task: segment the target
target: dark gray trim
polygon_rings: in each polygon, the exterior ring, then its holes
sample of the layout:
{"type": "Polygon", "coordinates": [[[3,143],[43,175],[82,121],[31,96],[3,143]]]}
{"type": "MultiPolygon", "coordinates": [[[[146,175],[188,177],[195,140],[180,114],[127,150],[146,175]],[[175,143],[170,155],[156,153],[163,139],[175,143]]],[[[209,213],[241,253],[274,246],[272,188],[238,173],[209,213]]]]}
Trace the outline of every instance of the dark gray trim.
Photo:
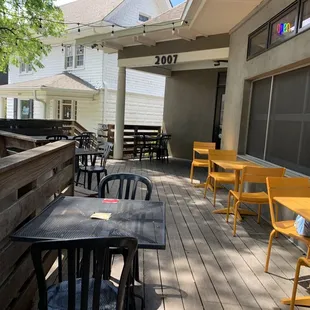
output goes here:
{"type": "Polygon", "coordinates": [[[261,26],[251,33],[250,33],[248,37],[248,41],[247,60],[249,60],[271,49],[272,48],[276,47],[302,33],[310,29],[310,25],[309,27],[301,27],[301,20],[303,5],[304,1],[305,2],[309,0],[296,0],[284,9],[274,16],[261,26]],[[271,25],[278,19],[287,14],[294,9],[295,6],[297,6],[297,12],[295,21],[295,25],[296,25],[294,33],[290,36],[284,40],[273,44],[271,44],[271,37],[272,29],[271,25]],[[250,40],[255,34],[259,33],[260,30],[266,26],[267,24],[268,26],[268,32],[269,30],[267,45],[267,49],[264,50],[258,53],[251,55],[249,55],[250,49],[250,40]]]}
{"type": "Polygon", "coordinates": [[[152,56],[165,54],[169,54],[187,52],[203,50],[229,47],[229,42],[230,38],[229,34],[222,34],[218,35],[214,35],[207,37],[198,37],[196,40],[188,41],[182,39],[157,43],[156,46],[150,47],[146,47],[142,45],[129,47],[124,48],[123,50],[118,52],[118,59],[123,59],[139,57],[152,56]]]}

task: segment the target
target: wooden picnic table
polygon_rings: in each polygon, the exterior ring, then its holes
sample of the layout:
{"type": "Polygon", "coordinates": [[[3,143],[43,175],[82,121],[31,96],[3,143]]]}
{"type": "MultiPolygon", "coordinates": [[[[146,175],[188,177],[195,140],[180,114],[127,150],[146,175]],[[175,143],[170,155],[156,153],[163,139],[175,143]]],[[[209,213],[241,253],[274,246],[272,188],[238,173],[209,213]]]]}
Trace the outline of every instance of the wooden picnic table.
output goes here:
{"type": "MultiPolygon", "coordinates": [[[[310,221],[310,197],[274,197],[273,200],[284,206],[290,210],[306,219],[308,221],[310,221]]],[[[295,306],[306,306],[310,307],[310,296],[303,296],[301,297],[296,297],[295,304],[295,306]]],[[[282,298],[281,303],[289,305],[291,302],[291,298],[282,298]]]]}
{"type": "MultiPolygon", "coordinates": [[[[240,173],[244,167],[250,166],[254,167],[258,167],[259,165],[249,161],[236,161],[216,160],[211,161],[216,165],[224,169],[225,170],[234,170],[235,174],[235,178],[234,191],[238,192],[239,190],[240,177],[240,173]]],[[[241,214],[244,215],[256,215],[256,213],[252,211],[244,209],[238,208],[237,216],[240,220],[242,219],[241,214]]],[[[223,208],[218,210],[214,210],[213,213],[218,214],[227,214],[227,209],[229,208],[223,208]]],[[[233,207],[229,210],[230,214],[234,214],[234,212],[233,207]]],[[[235,205],[235,200],[234,203],[235,205]]]]}

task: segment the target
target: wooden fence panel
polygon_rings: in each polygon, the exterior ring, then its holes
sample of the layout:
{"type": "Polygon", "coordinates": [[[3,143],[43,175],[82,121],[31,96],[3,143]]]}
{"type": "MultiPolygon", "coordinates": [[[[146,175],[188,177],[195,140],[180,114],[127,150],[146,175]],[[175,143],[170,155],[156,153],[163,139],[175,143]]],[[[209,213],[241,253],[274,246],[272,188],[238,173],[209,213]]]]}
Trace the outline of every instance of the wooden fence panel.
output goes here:
{"type": "MultiPolygon", "coordinates": [[[[13,232],[32,218],[37,214],[57,195],[65,190],[67,194],[73,195],[74,183],[74,169],[75,143],[72,141],[59,141],[31,149],[14,155],[5,157],[0,160],[0,281],[0,300],[1,310],[12,309],[26,310],[30,307],[37,288],[35,276],[31,258],[29,244],[10,241],[9,237],[13,232]]],[[[55,253],[47,253],[44,259],[46,272],[50,269],[56,258],[55,253]]]]}

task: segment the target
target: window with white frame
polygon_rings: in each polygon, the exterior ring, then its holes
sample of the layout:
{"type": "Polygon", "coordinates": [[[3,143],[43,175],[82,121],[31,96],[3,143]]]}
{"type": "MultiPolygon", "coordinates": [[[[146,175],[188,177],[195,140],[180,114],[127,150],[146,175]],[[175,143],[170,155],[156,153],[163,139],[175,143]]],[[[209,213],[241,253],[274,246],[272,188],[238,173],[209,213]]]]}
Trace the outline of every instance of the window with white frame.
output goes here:
{"type": "Polygon", "coordinates": [[[68,68],[73,68],[73,56],[72,45],[66,45],[65,48],[65,66],[66,70],[68,68]]]}
{"type": "Polygon", "coordinates": [[[149,20],[150,18],[151,17],[147,15],[142,13],[139,13],[139,21],[141,22],[145,22],[149,20]]]}
{"type": "Polygon", "coordinates": [[[21,74],[32,73],[32,66],[31,64],[27,64],[23,62],[21,62],[20,65],[20,72],[21,74]]]}
{"type": "Polygon", "coordinates": [[[77,45],[75,51],[76,51],[75,54],[75,66],[78,67],[83,67],[84,65],[84,50],[85,50],[83,45],[77,45]]]}
{"type": "Polygon", "coordinates": [[[85,59],[85,47],[82,45],[76,45],[78,46],[70,45],[66,45],[65,48],[65,69],[71,69],[84,67],[85,59]]]}

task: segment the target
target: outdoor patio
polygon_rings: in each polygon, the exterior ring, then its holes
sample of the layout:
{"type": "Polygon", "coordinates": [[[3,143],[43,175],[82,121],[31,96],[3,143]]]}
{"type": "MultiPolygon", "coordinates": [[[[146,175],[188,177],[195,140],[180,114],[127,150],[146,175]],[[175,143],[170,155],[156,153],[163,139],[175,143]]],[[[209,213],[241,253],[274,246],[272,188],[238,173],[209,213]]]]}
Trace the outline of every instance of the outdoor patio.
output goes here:
{"type": "MultiPolygon", "coordinates": [[[[223,215],[213,214],[212,193],[208,192],[208,199],[203,199],[203,189],[191,186],[189,179],[190,164],[186,161],[172,160],[167,164],[160,161],[138,160],[119,161],[109,160],[107,165],[108,173],[125,172],[135,173],[147,176],[152,180],[153,186],[152,200],[161,200],[166,202],[167,244],[166,250],[140,250],[140,278],[144,284],[143,291],[145,298],[147,310],[164,309],[168,310],[177,309],[288,309],[289,307],[280,303],[281,298],[291,296],[294,274],[297,260],[303,253],[282,235],[274,243],[272,250],[269,274],[264,273],[267,246],[271,225],[264,221],[259,225],[256,221],[256,217],[247,216],[242,223],[238,223],[237,237],[232,237],[232,217],[228,226],[223,215]]],[[[301,277],[298,295],[307,295],[307,267],[301,277]]],[[[218,192],[217,204],[216,209],[227,205],[227,191],[223,189],[218,192]]],[[[203,169],[195,169],[195,178],[204,181],[206,173],[203,169]]],[[[122,260],[118,258],[114,264],[112,273],[117,274],[117,266],[122,260]]],[[[307,309],[300,306],[298,309],[307,309]]],[[[94,179],[93,186],[97,183],[94,179]]]]}

